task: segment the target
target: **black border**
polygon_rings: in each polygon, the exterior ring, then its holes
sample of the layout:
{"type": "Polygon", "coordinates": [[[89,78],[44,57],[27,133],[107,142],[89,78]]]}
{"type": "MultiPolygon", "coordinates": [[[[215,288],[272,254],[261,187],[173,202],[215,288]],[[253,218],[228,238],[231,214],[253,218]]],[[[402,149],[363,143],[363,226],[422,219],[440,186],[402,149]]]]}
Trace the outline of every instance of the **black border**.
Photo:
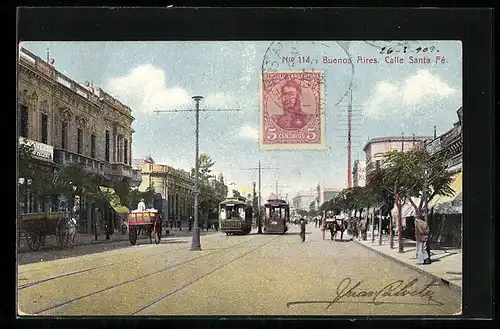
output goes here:
{"type": "MultiPolygon", "coordinates": [[[[493,316],[493,216],[492,212],[493,152],[492,136],[494,132],[492,105],[493,101],[492,21],[493,13],[491,9],[422,9],[370,8],[346,9],[328,8],[314,9],[308,8],[294,9],[272,8],[199,8],[195,9],[123,8],[18,8],[17,40],[41,41],[100,40],[304,40],[385,40],[390,39],[413,40],[463,40],[463,91],[464,125],[463,129],[464,149],[464,197],[463,252],[464,256],[463,283],[463,314],[470,317],[487,318],[493,316]]],[[[122,326],[125,318],[116,319],[110,318],[93,320],[91,325],[122,326]]],[[[27,325],[39,324],[56,325],[57,319],[43,320],[19,320],[27,325]]],[[[255,322],[263,326],[290,325],[289,318],[277,321],[255,322]]],[[[11,318],[15,307],[10,303],[6,309],[11,318]]],[[[193,321],[187,321],[188,325],[197,327],[206,325],[193,321]]],[[[235,326],[234,322],[225,321],[216,323],[210,321],[208,325],[226,323],[235,326]]],[[[437,325],[447,325],[443,319],[431,322],[437,325]]],[[[8,246],[15,246],[14,233],[9,234],[12,239],[8,246]]],[[[251,317],[255,319],[273,320],[273,317],[251,317]]],[[[133,318],[132,322],[136,324],[143,321],[133,318]]],[[[66,327],[69,323],[60,320],[61,325],[66,327]]],[[[16,232],[14,224],[8,231],[16,232]]],[[[362,325],[370,325],[365,320],[362,325]]],[[[216,320],[215,318],[196,318],[216,320]]],[[[301,323],[294,320],[294,325],[301,323]]]]}

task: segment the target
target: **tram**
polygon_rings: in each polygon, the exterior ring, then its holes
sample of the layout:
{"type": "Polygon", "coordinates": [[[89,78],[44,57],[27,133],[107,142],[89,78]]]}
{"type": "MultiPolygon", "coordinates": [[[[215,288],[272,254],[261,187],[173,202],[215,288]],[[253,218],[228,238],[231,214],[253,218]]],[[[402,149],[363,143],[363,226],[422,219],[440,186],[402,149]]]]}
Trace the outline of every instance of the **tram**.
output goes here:
{"type": "Polygon", "coordinates": [[[270,199],[265,205],[264,233],[269,234],[277,233],[280,234],[287,232],[288,228],[288,223],[290,219],[290,209],[289,205],[285,200],[277,199],[270,199]]]}
{"type": "Polygon", "coordinates": [[[228,197],[219,204],[219,230],[227,235],[242,234],[250,234],[252,227],[252,218],[253,214],[252,207],[246,203],[246,199],[242,197],[231,197],[228,197]]]}

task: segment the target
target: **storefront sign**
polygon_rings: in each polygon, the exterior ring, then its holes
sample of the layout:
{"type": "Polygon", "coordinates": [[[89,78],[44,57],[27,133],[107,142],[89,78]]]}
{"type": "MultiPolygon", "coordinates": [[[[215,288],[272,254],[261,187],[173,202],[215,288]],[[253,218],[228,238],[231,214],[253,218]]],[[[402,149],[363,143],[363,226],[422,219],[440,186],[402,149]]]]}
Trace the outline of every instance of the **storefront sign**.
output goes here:
{"type": "Polygon", "coordinates": [[[45,160],[53,161],[53,146],[38,142],[23,137],[19,137],[19,144],[31,145],[33,148],[33,156],[45,160]]]}

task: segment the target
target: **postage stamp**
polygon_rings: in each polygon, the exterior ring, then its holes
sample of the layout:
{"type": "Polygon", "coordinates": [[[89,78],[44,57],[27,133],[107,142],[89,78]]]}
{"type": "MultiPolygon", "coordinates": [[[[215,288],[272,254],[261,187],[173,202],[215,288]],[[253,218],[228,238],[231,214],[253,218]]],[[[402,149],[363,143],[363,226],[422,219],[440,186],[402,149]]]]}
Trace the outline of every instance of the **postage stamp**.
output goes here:
{"type": "Polygon", "coordinates": [[[293,149],[325,149],[324,108],[324,72],[314,70],[282,71],[262,72],[260,92],[261,92],[261,103],[260,150],[293,149]]]}

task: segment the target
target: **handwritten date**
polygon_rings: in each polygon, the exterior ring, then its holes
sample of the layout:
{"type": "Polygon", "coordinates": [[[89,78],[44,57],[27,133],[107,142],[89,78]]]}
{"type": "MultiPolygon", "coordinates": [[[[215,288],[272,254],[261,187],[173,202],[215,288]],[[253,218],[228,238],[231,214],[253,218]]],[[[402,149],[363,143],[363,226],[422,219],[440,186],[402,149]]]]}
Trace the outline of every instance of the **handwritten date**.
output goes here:
{"type": "Polygon", "coordinates": [[[389,47],[385,46],[381,48],[380,54],[387,54],[389,55],[393,53],[431,53],[435,52],[436,53],[440,51],[434,46],[418,47],[414,49],[411,48],[407,46],[403,46],[389,47]]]}

